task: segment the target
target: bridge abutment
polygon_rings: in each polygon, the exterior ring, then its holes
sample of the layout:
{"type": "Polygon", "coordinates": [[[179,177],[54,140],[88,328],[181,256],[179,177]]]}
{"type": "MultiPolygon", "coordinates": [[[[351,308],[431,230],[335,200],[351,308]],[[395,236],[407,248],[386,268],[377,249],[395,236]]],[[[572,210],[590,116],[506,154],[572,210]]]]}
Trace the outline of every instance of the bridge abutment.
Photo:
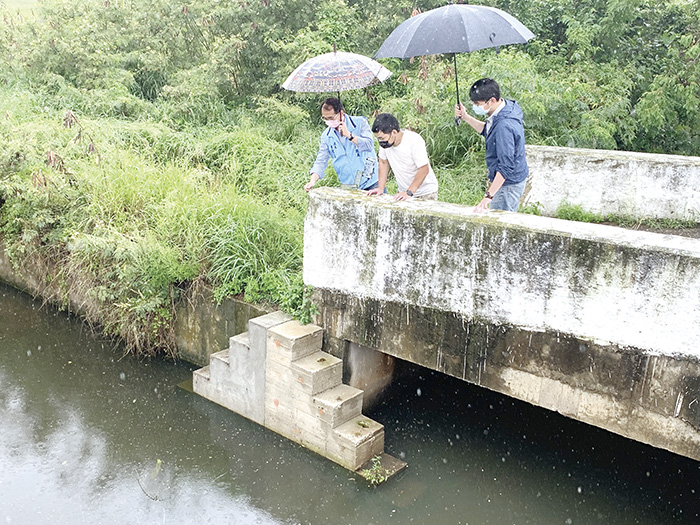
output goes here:
{"type": "Polygon", "coordinates": [[[493,212],[476,216],[470,208],[442,203],[394,203],[389,197],[369,198],[358,193],[325,189],[312,192],[305,232],[305,282],[314,287],[314,300],[321,309],[315,322],[324,328],[331,347],[349,341],[462,379],[643,442],[700,460],[700,281],[700,241],[540,217],[493,212]]]}

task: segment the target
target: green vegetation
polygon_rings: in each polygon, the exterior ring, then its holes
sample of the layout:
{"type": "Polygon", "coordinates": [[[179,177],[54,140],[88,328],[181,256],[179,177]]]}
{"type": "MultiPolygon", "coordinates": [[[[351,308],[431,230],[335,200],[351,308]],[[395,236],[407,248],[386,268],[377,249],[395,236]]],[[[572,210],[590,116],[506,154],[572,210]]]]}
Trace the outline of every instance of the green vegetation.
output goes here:
{"type": "MultiPolygon", "coordinates": [[[[96,305],[86,316],[140,352],[174,351],[170,322],[174,305],[192,287],[207,282],[219,298],[240,294],[250,301],[273,303],[307,320],[312,310],[301,279],[301,255],[306,196],[302,189],[322,131],[317,108],[321,95],[284,93],[278,86],[302,60],[337,47],[371,56],[392,29],[411,14],[415,1],[399,0],[390,5],[376,0],[277,0],[214,2],[158,0],[42,0],[41,2],[0,1],[0,119],[0,236],[18,270],[30,260],[44,264],[47,281],[59,286],[58,301],[78,292],[92,298],[96,305]]],[[[695,1],[607,0],[482,0],[512,13],[539,36],[527,45],[458,55],[462,91],[473,80],[487,75],[499,79],[505,96],[519,100],[525,113],[529,143],[700,155],[700,11],[695,1]]],[[[441,201],[474,204],[484,193],[483,143],[467,126],[455,127],[452,118],[455,93],[452,57],[425,57],[413,61],[385,60],[394,75],[382,85],[342,95],[350,113],[395,112],[402,124],[423,133],[441,185],[441,201]]],[[[445,2],[417,2],[424,11],[445,2]]],[[[331,169],[322,184],[337,185],[331,169]]]]}
{"type": "Polygon", "coordinates": [[[381,460],[381,456],[374,456],[371,460],[372,466],[361,471],[361,474],[371,485],[376,486],[387,480],[389,473],[382,465],[381,460]]]}
{"type": "Polygon", "coordinates": [[[555,213],[555,217],[562,219],[582,222],[599,223],[603,222],[607,219],[604,216],[584,210],[581,205],[575,205],[565,202],[559,205],[555,213]]]}
{"type": "MultiPolygon", "coordinates": [[[[557,207],[555,213],[555,217],[562,219],[581,222],[596,223],[609,223],[623,227],[637,229],[660,230],[673,230],[693,228],[697,227],[697,221],[692,220],[653,218],[638,218],[622,215],[603,215],[584,210],[581,205],[574,205],[568,202],[564,202],[557,207]]],[[[525,212],[539,215],[538,209],[532,207],[527,210],[522,210],[525,212]]]]}

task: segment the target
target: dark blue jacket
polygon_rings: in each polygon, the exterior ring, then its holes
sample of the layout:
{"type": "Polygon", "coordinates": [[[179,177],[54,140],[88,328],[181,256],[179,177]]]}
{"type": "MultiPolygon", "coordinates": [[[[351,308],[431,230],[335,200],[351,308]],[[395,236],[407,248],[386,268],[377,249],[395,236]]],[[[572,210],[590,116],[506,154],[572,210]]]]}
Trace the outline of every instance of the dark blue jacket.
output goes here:
{"type": "Polygon", "coordinates": [[[522,111],[517,102],[510,100],[505,100],[505,105],[494,118],[490,129],[487,135],[485,125],[482,134],[485,138],[486,154],[486,160],[489,181],[493,181],[497,172],[501,173],[505,179],[504,185],[519,183],[527,178],[529,171],[525,154],[525,143],[522,111]]]}

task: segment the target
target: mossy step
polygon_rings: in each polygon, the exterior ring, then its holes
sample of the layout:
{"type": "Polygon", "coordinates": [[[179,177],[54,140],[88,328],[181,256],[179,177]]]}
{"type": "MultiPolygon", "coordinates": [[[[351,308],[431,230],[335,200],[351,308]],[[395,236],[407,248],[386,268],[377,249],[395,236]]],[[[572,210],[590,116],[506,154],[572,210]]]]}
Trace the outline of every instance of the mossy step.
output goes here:
{"type": "Polygon", "coordinates": [[[407,467],[407,463],[385,453],[381,453],[368,461],[359,468],[356,472],[368,481],[373,485],[377,485],[383,483],[403,470],[407,467]]]}

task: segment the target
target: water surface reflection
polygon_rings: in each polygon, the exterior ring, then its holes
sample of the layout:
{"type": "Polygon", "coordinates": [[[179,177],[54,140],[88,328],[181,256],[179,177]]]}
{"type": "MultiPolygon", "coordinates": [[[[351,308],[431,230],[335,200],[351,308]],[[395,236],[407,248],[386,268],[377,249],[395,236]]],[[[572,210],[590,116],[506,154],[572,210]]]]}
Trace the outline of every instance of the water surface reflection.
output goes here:
{"type": "Polygon", "coordinates": [[[420,369],[412,369],[391,387],[383,403],[368,414],[387,426],[387,451],[408,461],[409,470],[385,485],[373,490],[345,470],[230,412],[175,386],[191,376],[191,365],[126,357],[108,341],[93,336],[79,321],[33,303],[28,297],[0,285],[0,522],[25,524],[56,523],[214,523],[257,524],[280,523],[347,524],[391,523],[488,524],[613,523],[617,524],[698,523],[699,463],[638,444],[511,399],[420,369]]]}

